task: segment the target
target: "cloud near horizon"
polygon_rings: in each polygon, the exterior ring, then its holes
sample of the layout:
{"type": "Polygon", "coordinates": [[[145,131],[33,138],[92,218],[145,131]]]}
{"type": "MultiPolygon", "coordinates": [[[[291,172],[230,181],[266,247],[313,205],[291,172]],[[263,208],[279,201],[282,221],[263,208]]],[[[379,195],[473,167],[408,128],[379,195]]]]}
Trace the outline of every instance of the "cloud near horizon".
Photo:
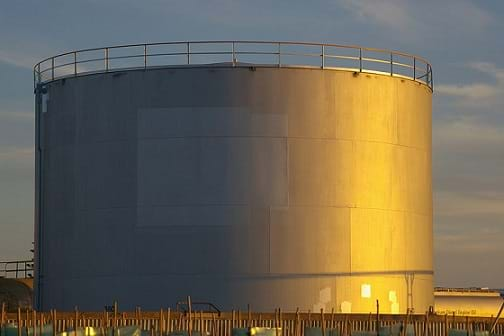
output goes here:
{"type": "Polygon", "coordinates": [[[495,64],[486,62],[471,62],[464,67],[467,69],[471,69],[486,75],[492,80],[492,83],[482,83],[480,82],[463,85],[451,84],[444,84],[436,85],[435,89],[437,93],[444,95],[465,98],[463,103],[480,104],[495,104],[497,100],[504,103],[504,68],[498,68],[495,64]]]}

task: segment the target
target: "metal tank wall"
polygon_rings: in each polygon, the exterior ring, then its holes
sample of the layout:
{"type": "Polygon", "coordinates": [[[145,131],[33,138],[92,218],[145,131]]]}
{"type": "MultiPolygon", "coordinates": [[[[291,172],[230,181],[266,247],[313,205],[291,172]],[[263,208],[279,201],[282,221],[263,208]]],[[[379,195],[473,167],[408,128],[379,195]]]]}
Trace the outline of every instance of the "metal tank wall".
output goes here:
{"type": "Polygon", "coordinates": [[[42,207],[39,237],[40,250],[36,300],[39,309],[100,309],[116,300],[124,310],[139,305],[148,310],[171,305],[191,294],[193,300],[211,301],[223,309],[244,309],[248,303],[256,311],[333,308],[337,311],[373,312],[379,299],[381,312],[405,312],[409,307],[420,313],[433,304],[432,265],[431,114],[431,91],[426,85],[397,77],[341,71],[292,68],[208,67],[154,69],[90,75],[49,82],[40,112],[41,175],[42,207]]]}

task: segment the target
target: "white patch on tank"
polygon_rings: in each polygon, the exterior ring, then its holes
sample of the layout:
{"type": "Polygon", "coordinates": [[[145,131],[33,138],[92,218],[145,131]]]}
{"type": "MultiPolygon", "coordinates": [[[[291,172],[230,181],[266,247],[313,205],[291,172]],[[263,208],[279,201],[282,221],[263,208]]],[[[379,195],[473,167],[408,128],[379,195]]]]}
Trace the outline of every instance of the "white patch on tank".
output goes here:
{"type": "Polygon", "coordinates": [[[319,291],[319,302],[320,302],[325,304],[330,302],[331,300],[331,288],[329,287],[327,287],[319,291]]]}
{"type": "Polygon", "coordinates": [[[348,301],[343,301],[341,304],[341,312],[344,313],[351,313],[352,311],[351,306],[352,308],[352,303],[348,301]]]}
{"type": "Polygon", "coordinates": [[[389,301],[393,303],[396,302],[397,302],[397,296],[396,291],[391,290],[390,292],[389,290],[389,301]]]}
{"type": "Polygon", "coordinates": [[[371,285],[369,284],[362,284],[361,287],[361,297],[364,298],[370,298],[371,296],[371,285]]]}

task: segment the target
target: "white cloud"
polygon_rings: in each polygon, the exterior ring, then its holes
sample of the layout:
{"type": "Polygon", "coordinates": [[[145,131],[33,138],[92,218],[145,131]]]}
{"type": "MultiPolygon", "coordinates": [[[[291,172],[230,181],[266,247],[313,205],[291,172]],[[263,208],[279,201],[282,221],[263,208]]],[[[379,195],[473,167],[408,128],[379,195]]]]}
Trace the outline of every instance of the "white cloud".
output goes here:
{"type": "Polygon", "coordinates": [[[443,84],[435,86],[436,93],[444,94],[445,95],[463,97],[471,99],[485,99],[496,96],[499,92],[498,87],[493,85],[482,83],[473,83],[475,84],[461,85],[443,85],[443,84]]]}
{"type": "Polygon", "coordinates": [[[437,122],[434,126],[434,139],[435,145],[441,150],[446,149],[453,150],[449,147],[467,148],[468,146],[475,147],[485,147],[500,148],[504,143],[504,125],[496,124],[486,124],[482,122],[476,117],[461,117],[453,121],[437,122]]]}
{"type": "Polygon", "coordinates": [[[34,153],[34,148],[32,147],[21,147],[12,146],[8,147],[2,147],[0,151],[0,158],[5,159],[16,159],[29,158],[33,157],[34,153]]]}
{"type": "Polygon", "coordinates": [[[499,106],[504,104],[504,69],[498,67],[494,64],[485,62],[474,62],[466,64],[466,68],[474,70],[487,75],[491,78],[492,83],[487,83],[477,82],[464,85],[445,84],[435,85],[435,92],[447,96],[460,97],[464,99],[460,103],[465,104],[472,103],[499,106]]]}
{"type": "Polygon", "coordinates": [[[456,120],[436,122],[433,129],[434,164],[433,171],[436,182],[435,186],[434,199],[435,214],[445,220],[462,216],[471,215],[471,217],[486,216],[497,218],[504,216],[504,171],[500,168],[504,163],[504,124],[485,122],[484,116],[473,116],[471,117],[460,117],[456,120]]]}
{"type": "Polygon", "coordinates": [[[504,193],[499,193],[494,191],[482,192],[468,194],[455,191],[445,191],[441,192],[435,192],[434,197],[435,211],[437,216],[442,216],[446,217],[453,216],[458,217],[466,215],[491,215],[504,216],[504,193]]]}
{"type": "Polygon", "coordinates": [[[339,4],[359,20],[365,23],[371,23],[389,29],[389,39],[398,38],[406,42],[416,45],[420,42],[431,41],[442,35],[444,41],[453,37],[458,37],[462,34],[467,38],[472,37],[479,38],[478,34],[484,31],[496,21],[492,15],[469,0],[446,0],[442,1],[428,0],[423,1],[405,0],[338,0],[339,4]]]}
{"type": "Polygon", "coordinates": [[[18,52],[13,49],[9,49],[5,48],[0,50],[0,62],[6,63],[12,65],[28,69],[32,69],[34,65],[37,61],[34,57],[24,52],[18,52]]]}
{"type": "Polygon", "coordinates": [[[470,253],[482,253],[486,254],[489,253],[504,252],[504,246],[500,243],[504,237],[503,236],[502,231],[483,229],[476,232],[471,232],[471,234],[467,234],[467,232],[463,232],[448,234],[437,234],[435,237],[435,249],[440,252],[447,252],[451,253],[456,252],[461,252],[465,254],[470,253]]]}
{"type": "Polygon", "coordinates": [[[365,20],[371,19],[377,23],[383,25],[390,27],[403,27],[411,24],[415,22],[414,18],[410,16],[408,7],[406,1],[394,0],[340,0],[340,4],[350,11],[360,19],[365,20]]]}
{"type": "Polygon", "coordinates": [[[472,62],[467,64],[468,67],[486,74],[494,78],[498,81],[504,81],[504,69],[502,68],[498,68],[495,64],[486,62],[472,62]]]}
{"type": "Polygon", "coordinates": [[[0,121],[2,122],[9,121],[22,122],[26,122],[33,123],[35,119],[35,115],[34,112],[14,111],[1,111],[0,109],[0,121]]]}

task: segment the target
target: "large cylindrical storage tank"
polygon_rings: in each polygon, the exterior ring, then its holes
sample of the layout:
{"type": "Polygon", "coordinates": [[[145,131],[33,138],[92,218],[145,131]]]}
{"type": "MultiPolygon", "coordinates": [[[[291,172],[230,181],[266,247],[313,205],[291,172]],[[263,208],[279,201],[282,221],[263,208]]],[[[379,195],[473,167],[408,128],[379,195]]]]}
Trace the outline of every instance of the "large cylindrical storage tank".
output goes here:
{"type": "Polygon", "coordinates": [[[36,301],[39,309],[102,309],[117,299],[122,309],[155,309],[172,305],[190,295],[194,301],[210,301],[222,309],[244,309],[249,303],[254,311],[309,309],[360,312],[375,312],[377,299],[382,313],[425,312],[433,303],[431,150],[431,83],[384,72],[371,73],[354,69],[246,64],[234,63],[121,69],[51,79],[39,84],[37,91],[38,123],[37,185],[38,193],[36,301]]]}

